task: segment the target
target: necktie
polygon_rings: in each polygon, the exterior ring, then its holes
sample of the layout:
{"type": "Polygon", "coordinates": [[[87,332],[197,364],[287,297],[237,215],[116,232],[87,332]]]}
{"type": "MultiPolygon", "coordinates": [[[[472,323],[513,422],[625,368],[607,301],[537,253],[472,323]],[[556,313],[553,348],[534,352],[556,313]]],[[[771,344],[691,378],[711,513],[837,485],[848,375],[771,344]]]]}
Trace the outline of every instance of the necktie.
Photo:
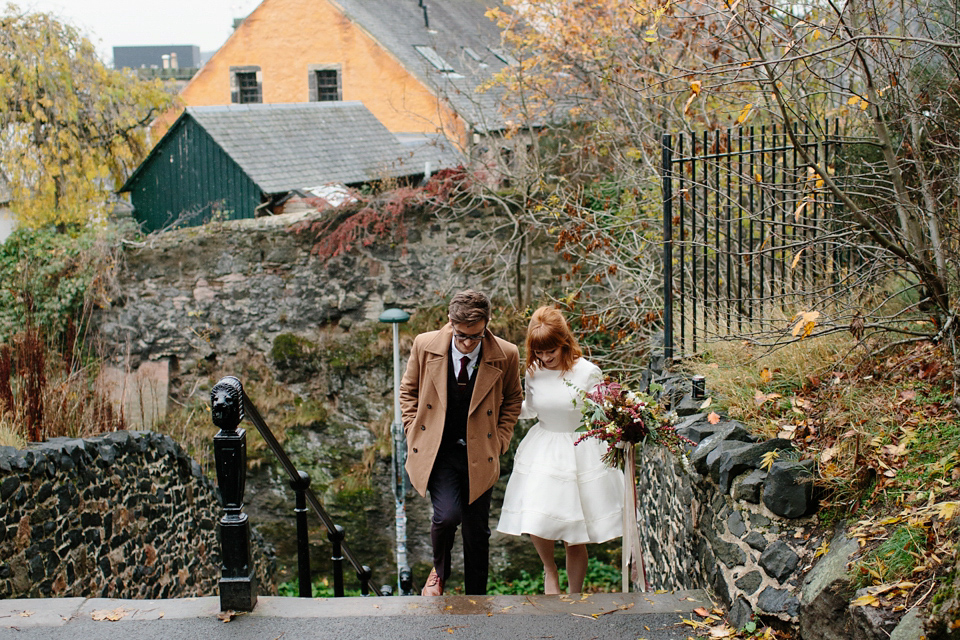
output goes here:
{"type": "Polygon", "coordinates": [[[458,385],[465,385],[469,382],[468,365],[469,361],[469,357],[465,356],[460,359],[461,366],[459,372],[457,376],[457,381],[458,385]]]}

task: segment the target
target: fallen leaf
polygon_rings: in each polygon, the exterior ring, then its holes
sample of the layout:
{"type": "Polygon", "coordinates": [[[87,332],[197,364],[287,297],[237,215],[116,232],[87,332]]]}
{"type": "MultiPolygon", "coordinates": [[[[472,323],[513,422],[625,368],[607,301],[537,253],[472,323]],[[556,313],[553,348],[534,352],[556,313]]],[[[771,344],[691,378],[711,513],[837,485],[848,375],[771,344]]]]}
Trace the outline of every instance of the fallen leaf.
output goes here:
{"type": "Polygon", "coordinates": [[[28,617],[33,616],[35,612],[27,610],[24,610],[19,613],[20,618],[21,617],[28,617]]]}
{"type": "Polygon", "coordinates": [[[874,596],[870,594],[866,594],[857,598],[850,603],[850,607],[865,606],[871,606],[875,607],[879,606],[879,599],[874,596]]]}
{"type": "Polygon", "coordinates": [[[217,618],[221,621],[225,623],[230,622],[233,618],[237,616],[237,613],[233,610],[228,610],[217,614],[217,618]]]}
{"type": "Polygon", "coordinates": [[[764,469],[769,471],[773,464],[780,456],[780,452],[776,450],[770,451],[764,454],[761,459],[760,468],[764,469]]]}
{"type": "Polygon", "coordinates": [[[703,607],[699,607],[695,609],[694,608],[694,613],[702,617],[709,617],[710,615],[709,611],[707,610],[703,607]]]}
{"type": "Polygon", "coordinates": [[[771,383],[773,375],[768,367],[764,367],[760,372],[761,380],[765,383],[771,383]]]}
{"type": "Polygon", "coordinates": [[[776,393],[764,394],[757,388],[754,395],[754,401],[757,407],[761,406],[767,402],[774,399],[782,397],[781,394],[776,393]]]}
{"type": "Polygon", "coordinates": [[[707,421],[711,424],[715,424],[719,423],[721,418],[720,417],[716,412],[712,412],[707,416],[707,421]]]}
{"type": "Polygon", "coordinates": [[[93,620],[98,621],[108,620],[111,621],[117,621],[123,618],[128,612],[122,607],[112,610],[97,610],[92,612],[91,616],[93,620]]]}
{"type": "Polygon", "coordinates": [[[960,506],[960,502],[944,502],[939,505],[937,515],[944,520],[951,520],[957,512],[958,506],[960,506]]]}
{"type": "Polygon", "coordinates": [[[906,451],[906,447],[905,443],[902,443],[898,445],[889,444],[884,446],[882,450],[886,454],[895,457],[905,455],[906,451]]]}
{"type": "Polygon", "coordinates": [[[699,409],[704,409],[710,406],[712,402],[712,397],[708,397],[700,406],[699,409]]]}

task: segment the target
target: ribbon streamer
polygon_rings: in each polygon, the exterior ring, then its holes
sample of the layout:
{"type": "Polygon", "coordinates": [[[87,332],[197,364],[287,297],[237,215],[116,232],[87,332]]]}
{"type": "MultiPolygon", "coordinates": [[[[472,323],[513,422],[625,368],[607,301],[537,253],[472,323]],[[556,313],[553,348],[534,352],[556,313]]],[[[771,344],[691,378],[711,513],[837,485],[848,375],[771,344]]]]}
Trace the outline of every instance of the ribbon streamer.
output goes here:
{"type": "Polygon", "coordinates": [[[629,592],[634,584],[639,586],[639,590],[644,592],[649,590],[644,564],[640,541],[637,506],[638,502],[635,475],[636,444],[627,444],[625,453],[624,478],[625,483],[623,516],[622,583],[622,592],[629,592]]]}

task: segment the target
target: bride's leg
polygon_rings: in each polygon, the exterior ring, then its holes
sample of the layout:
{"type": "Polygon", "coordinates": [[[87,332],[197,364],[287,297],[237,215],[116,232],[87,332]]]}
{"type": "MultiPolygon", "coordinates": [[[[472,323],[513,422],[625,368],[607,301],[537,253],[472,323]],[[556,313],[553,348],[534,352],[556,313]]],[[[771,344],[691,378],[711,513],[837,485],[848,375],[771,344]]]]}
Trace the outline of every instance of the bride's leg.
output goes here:
{"type": "Polygon", "coordinates": [[[566,564],[568,579],[568,593],[580,593],[582,589],[587,569],[588,559],[587,549],[585,544],[570,545],[565,544],[566,550],[566,564]]]}
{"type": "Polygon", "coordinates": [[[558,571],[554,557],[554,551],[555,541],[546,539],[531,535],[530,537],[541,560],[544,566],[544,590],[545,594],[560,594],[558,571]]]}

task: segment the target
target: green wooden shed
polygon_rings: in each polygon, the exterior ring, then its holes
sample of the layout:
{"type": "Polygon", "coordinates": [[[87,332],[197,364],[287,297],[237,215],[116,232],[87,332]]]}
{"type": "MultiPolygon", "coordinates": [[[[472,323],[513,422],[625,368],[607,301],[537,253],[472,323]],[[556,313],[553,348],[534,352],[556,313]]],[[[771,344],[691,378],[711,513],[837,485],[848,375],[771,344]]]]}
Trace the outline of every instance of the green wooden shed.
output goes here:
{"type": "Polygon", "coordinates": [[[433,170],[456,164],[459,155],[435,146],[412,149],[387,130],[360,101],[283,104],[253,104],[188,107],[118,191],[130,193],[135,217],[145,232],[202,224],[215,217],[222,220],[250,218],[271,213],[270,205],[288,193],[333,184],[353,186],[390,177],[423,175],[425,163],[432,163],[433,170]]]}

